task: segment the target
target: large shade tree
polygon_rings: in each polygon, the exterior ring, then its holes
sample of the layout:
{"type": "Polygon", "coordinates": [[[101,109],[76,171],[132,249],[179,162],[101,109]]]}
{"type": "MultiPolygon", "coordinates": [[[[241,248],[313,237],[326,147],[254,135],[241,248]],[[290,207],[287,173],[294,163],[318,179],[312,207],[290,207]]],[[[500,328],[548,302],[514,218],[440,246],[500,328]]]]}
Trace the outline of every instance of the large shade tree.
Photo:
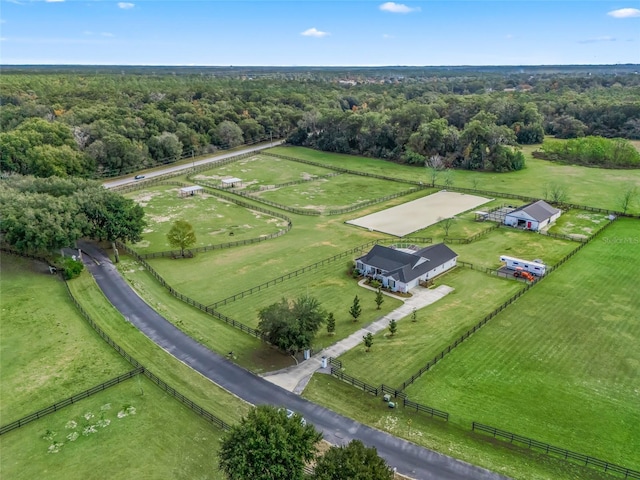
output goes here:
{"type": "Polygon", "coordinates": [[[302,480],[304,476],[304,465],[315,457],[316,445],[322,437],[321,433],[317,432],[313,426],[301,421],[299,415],[287,416],[286,411],[270,406],[260,406],[253,409],[223,436],[219,453],[219,467],[230,480],[302,480]]]}
{"type": "Polygon", "coordinates": [[[326,318],[326,313],[316,298],[306,295],[291,302],[284,298],[280,301],[264,308],[259,312],[259,323],[258,328],[268,341],[284,351],[294,353],[303,349],[309,349],[318,331],[326,318]]]}
{"type": "Polygon", "coordinates": [[[395,477],[393,471],[379,455],[374,447],[368,448],[360,440],[352,440],[348,445],[339,447],[333,446],[322,456],[318,458],[311,480],[391,480],[395,477]]]}

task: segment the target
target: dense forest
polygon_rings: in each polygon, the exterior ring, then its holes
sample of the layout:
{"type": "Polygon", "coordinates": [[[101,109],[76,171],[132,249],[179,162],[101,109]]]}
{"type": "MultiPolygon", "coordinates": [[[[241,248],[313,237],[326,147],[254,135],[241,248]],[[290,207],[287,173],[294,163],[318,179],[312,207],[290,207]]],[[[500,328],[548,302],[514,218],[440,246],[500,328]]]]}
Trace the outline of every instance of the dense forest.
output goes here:
{"type": "Polygon", "coordinates": [[[565,139],[595,136],[640,140],[640,67],[632,66],[433,68],[287,68],[61,67],[3,67],[0,95],[0,170],[44,177],[55,175],[95,177],[116,175],[179,159],[272,138],[285,138],[291,143],[333,152],[358,154],[418,165],[501,171],[517,170],[525,164],[517,145],[540,143],[546,134],[565,139]]]}

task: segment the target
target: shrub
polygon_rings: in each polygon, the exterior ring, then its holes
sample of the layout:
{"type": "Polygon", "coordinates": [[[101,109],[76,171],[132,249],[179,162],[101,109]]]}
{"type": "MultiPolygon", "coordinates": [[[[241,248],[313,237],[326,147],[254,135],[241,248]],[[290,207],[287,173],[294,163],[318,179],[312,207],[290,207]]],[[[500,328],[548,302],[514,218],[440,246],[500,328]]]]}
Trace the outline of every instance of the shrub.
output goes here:
{"type": "Polygon", "coordinates": [[[82,262],[74,259],[70,257],[65,257],[62,261],[62,267],[63,277],[65,280],[69,280],[78,277],[83,270],[84,266],[82,262]]]}

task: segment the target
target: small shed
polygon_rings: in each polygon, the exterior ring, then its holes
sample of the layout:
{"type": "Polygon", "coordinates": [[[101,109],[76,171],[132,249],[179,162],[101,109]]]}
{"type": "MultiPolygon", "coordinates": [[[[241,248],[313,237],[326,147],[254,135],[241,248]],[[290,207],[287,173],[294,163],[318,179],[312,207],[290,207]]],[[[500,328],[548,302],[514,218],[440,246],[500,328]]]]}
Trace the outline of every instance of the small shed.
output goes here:
{"type": "Polygon", "coordinates": [[[195,185],[193,186],[192,186],[180,188],[179,192],[179,196],[181,197],[194,196],[197,194],[202,192],[203,188],[202,186],[195,185]]]}
{"type": "Polygon", "coordinates": [[[543,200],[538,201],[521,207],[509,213],[505,217],[504,222],[506,225],[529,230],[538,231],[544,228],[556,220],[561,214],[561,210],[557,209],[553,207],[543,200]]]}
{"type": "Polygon", "coordinates": [[[222,188],[234,188],[242,186],[242,181],[240,178],[234,177],[232,178],[223,179],[222,178],[221,183],[222,188]]]}

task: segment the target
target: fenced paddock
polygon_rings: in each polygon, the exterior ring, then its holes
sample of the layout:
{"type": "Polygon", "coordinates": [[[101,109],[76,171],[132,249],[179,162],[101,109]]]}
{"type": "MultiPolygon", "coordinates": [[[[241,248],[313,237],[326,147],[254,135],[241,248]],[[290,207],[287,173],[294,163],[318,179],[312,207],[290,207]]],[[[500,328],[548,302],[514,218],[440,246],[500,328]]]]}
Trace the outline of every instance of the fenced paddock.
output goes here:
{"type": "Polygon", "coordinates": [[[493,200],[484,197],[445,191],[441,191],[413,201],[362,217],[347,221],[346,223],[400,237],[425,228],[437,223],[443,219],[451,217],[489,202],[493,200]]]}

